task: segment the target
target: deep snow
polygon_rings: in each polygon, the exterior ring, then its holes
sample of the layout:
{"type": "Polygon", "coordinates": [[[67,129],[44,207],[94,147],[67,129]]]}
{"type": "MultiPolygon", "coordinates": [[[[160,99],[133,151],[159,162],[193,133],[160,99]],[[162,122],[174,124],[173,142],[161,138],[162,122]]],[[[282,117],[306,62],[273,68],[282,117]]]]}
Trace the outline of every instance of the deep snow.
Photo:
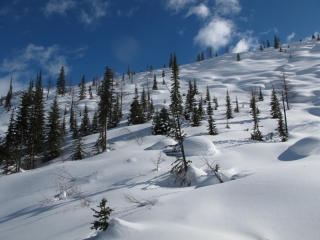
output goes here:
{"type": "MultiPolygon", "coordinates": [[[[151,161],[173,141],[163,136],[152,136],[150,130],[151,122],[140,125],[126,126],[126,118],[133,95],[134,84],[127,77],[125,88],[133,93],[125,100],[126,105],[123,120],[119,127],[108,131],[110,151],[81,161],[63,161],[60,157],[37,169],[0,178],[0,239],[140,239],[288,239],[319,239],[320,233],[319,185],[320,123],[320,42],[313,41],[292,43],[289,48],[282,46],[286,53],[270,48],[263,51],[240,53],[241,61],[236,62],[236,54],[228,54],[203,61],[180,66],[181,93],[187,93],[188,80],[196,78],[200,94],[205,94],[208,84],[211,96],[218,97],[219,109],[213,113],[220,135],[212,136],[207,134],[206,120],[198,127],[184,126],[188,159],[192,160],[191,172],[193,177],[191,186],[179,186],[169,171],[175,158],[166,156],[166,161],[161,164],[161,171],[157,171],[151,161]],[[290,136],[287,142],[280,142],[276,134],[277,120],[269,118],[271,87],[276,84],[283,69],[298,92],[291,109],[287,113],[290,136]],[[82,200],[71,196],[61,200],[59,185],[64,184],[67,189],[77,189],[81,197],[91,200],[90,206],[96,209],[102,197],[107,197],[109,207],[113,208],[109,229],[105,232],[90,231],[93,213],[89,208],[81,207],[82,200]],[[249,107],[249,92],[252,86],[263,87],[264,102],[259,102],[261,129],[265,142],[256,142],[249,140],[253,125],[249,107]],[[229,121],[230,129],[225,128],[225,97],[228,88],[234,109],[236,95],[239,101],[240,113],[234,113],[234,118],[229,121]],[[203,162],[203,156],[210,162],[218,163],[221,168],[220,172],[227,181],[221,185],[203,162]],[[62,181],[57,175],[66,170],[73,176],[73,180],[62,181]],[[124,194],[129,194],[145,204],[139,205],[126,201],[124,194]],[[275,133],[271,140],[270,133],[275,133]]],[[[162,83],[162,68],[153,72],[157,77],[159,90],[150,93],[157,108],[170,105],[168,91],[162,83]]],[[[152,82],[153,76],[148,73],[139,73],[133,78],[140,90],[145,86],[147,77],[152,82]]],[[[95,94],[95,99],[79,101],[77,110],[82,110],[86,103],[92,116],[98,99],[95,94]]],[[[0,108],[0,130],[5,133],[10,115],[0,108]]],[[[86,136],[87,152],[91,148],[98,135],[86,136]]],[[[65,159],[68,158],[71,141],[69,136],[65,142],[65,159]]],[[[69,100],[67,95],[58,99],[62,110],[69,100]]],[[[46,109],[50,107],[55,91],[51,90],[46,109]]],[[[170,84],[171,72],[167,67],[165,81],[170,84]]],[[[15,97],[14,104],[19,104],[19,97],[15,97]]]]}

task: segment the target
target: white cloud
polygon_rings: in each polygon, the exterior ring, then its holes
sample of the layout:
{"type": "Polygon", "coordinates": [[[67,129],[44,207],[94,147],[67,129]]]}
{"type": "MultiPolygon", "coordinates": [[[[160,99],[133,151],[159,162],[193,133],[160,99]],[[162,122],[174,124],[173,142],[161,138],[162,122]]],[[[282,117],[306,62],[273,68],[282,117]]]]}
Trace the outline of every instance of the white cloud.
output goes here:
{"type": "Polygon", "coordinates": [[[236,14],[240,12],[241,11],[241,7],[239,3],[239,0],[216,0],[216,9],[219,15],[223,15],[236,14]]]}
{"type": "Polygon", "coordinates": [[[233,54],[234,53],[246,52],[250,50],[255,50],[259,47],[258,40],[256,38],[250,37],[244,37],[240,39],[240,40],[232,50],[233,54]]]}
{"type": "Polygon", "coordinates": [[[294,32],[288,36],[287,37],[287,41],[288,43],[292,41],[291,40],[295,37],[295,32],[294,32]]]}
{"type": "MultiPolygon", "coordinates": [[[[81,46],[80,48],[69,51],[66,51],[58,45],[54,45],[47,47],[42,46],[33,44],[29,44],[26,48],[18,51],[9,58],[4,58],[0,64],[0,85],[4,86],[8,85],[11,77],[12,76],[15,83],[18,88],[19,82],[27,82],[30,78],[34,78],[37,73],[41,69],[44,75],[48,75],[57,76],[60,71],[61,67],[64,66],[67,72],[71,70],[71,68],[68,64],[67,60],[69,55],[77,57],[84,52],[88,48],[85,46],[81,46]]],[[[0,95],[6,94],[0,88],[0,95]]],[[[6,92],[8,89],[4,89],[6,92]]]]}
{"type": "Polygon", "coordinates": [[[259,33],[262,35],[266,35],[270,33],[272,30],[275,34],[278,33],[278,29],[276,28],[272,28],[274,29],[270,29],[264,32],[259,33]]]}
{"type": "Polygon", "coordinates": [[[107,12],[108,2],[106,1],[94,0],[90,0],[92,1],[86,1],[89,6],[89,8],[82,8],[81,11],[81,15],[80,20],[87,25],[89,25],[93,23],[96,20],[102,17],[106,16],[107,12]]]}
{"type": "Polygon", "coordinates": [[[76,7],[76,2],[73,0],[50,0],[46,5],[44,9],[44,12],[46,16],[50,16],[51,14],[56,13],[60,14],[65,15],[67,10],[72,9],[76,7]]]}
{"type": "Polygon", "coordinates": [[[220,48],[225,46],[230,42],[234,28],[234,26],[233,22],[229,20],[216,17],[210,21],[210,23],[205,26],[201,29],[199,30],[198,34],[195,38],[194,41],[204,47],[211,46],[213,47],[215,51],[219,50],[220,48]]]}
{"type": "Polygon", "coordinates": [[[183,9],[188,5],[191,3],[193,3],[197,1],[198,0],[168,0],[167,4],[167,8],[168,8],[177,12],[183,9]]]}
{"type": "Polygon", "coordinates": [[[188,17],[193,14],[194,14],[200,18],[204,18],[203,19],[209,16],[210,12],[209,8],[204,4],[202,2],[200,5],[196,6],[190,8],[186,16],[187,17],[188,17]]]}

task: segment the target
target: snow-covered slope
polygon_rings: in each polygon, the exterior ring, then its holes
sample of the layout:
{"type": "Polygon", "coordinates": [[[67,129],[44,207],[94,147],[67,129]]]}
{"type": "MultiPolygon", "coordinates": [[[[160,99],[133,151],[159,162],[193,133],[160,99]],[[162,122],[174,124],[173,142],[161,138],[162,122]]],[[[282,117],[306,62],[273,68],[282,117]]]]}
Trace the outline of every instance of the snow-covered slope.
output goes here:
{"type": "MultiPolygon", "coordinates": [[[[84,160],[62,162],[61,157],[37,169],[0,178],[0,239],[137,239],[141,240],[160,239],[319,239],[320,233],[320,190],[320,157],[320,42],[313,41],[293,43],[289,48],[282,46],[286,53],[270,48],[263,51],[240,53],[241,61],[236,62],[236,54],[229,54],[199,62],[180,66],[181,93],[187,93],[188,80],[196,78],[200,94],[205,94],[208,84],[211,96],[216,96],[220,107],[213,113],[220,135],[210,136],[207,132],[206,121],[199,127],[184,126],[188,159],[192,160],[190,186],[179,186],[169,171],[175,158],[166,156],[158,172],[152,162],[165,147],[173,142],[163,136],[154,136],[150,134],[151,121],[141,125],[126,126],[126,118],[133,95],[134,85],[126,78],[126,90],[133,92],[125,101],[124,117],[119,127],[108,131],[110,151],[84,160]],[[298,92],[291,109],[287,113],[290,136],[287,142],[280,142],[276,134],[277,120],[270,118],[270,98],[272,85],[277,83],[283,69],[298,92]],[[264,143],[250,140],[253,125],[249,107],[249,92],[252,86],[262,87],[264,101],[258,103],[264,143]],[[91,201],[90,207],[97,208],[102,197],[107,197],[108,206],[114,209],[108,230],[104,233],[89,229],[94,219],[92,210],[81,205],[91,201]],[[225,99],[227,88],[234,105],[237,96],[241,113],[234,113],[234,118],[229,121],[230,129],[226,129],[225,110],[225,99]],[[227,181],[221,184],[203,162],[204,158],[221,166],[220,172],[227,181]],[[74,197],[63,198],[60,186],[74,190],[74,197]],[[59,175],[72,174],[72,179],[63,180],[59,175]],[[136,199],[137,203],[128,201],[130,196],[136,199]],[[133,138],[128,129],[138,138],[133,138]],[[270,139],[270,133],[274,133],[274,137],[270,139]]],[[[151,95],[156,108],[170,105],[169,91],[162,84],[161,69],[153,71],[157,76],[159,90],[152,91],[151,95]]],[[[80,100],[77,108],[81,111],[86,103],[92,116],[98,99],[95,94],[95,100],[80,100]]],[[[146,86],[146,78],[154,79],[147,73],[138,73],[133,80],[140,89],[146,86]]],[[[10,114],[0,109],[0,130],[5,133],[10,114]]],[[[68,158],[72,138],[66,137],[64,159],[68,158]]],[[[85,137],[89,152],[98,135],[85,137]]],[[[69,96],[58,99],[62,110],[70,101],[69,96]]],[[[166,68],[165,82],[170,83],[171,72],[166,68]]],[[[46,108],[50,107],[55,91],[52,89],[46,108]]],[[[15,97],[14,104],[19,104],[19,98],[15,97]]]]}

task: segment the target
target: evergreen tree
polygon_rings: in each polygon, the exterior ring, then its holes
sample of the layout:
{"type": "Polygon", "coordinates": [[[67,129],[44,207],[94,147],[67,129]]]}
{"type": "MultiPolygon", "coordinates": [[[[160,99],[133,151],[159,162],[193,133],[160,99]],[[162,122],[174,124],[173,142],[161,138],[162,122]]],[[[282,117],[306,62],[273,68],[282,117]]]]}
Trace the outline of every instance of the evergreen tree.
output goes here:
{"type": "Polygon", "coordinates": [[[197,62],[201,61],[201,56],[199,52],[197,55],[197,59],[196,60],[197,62]]]}
{"type": "Polygon", "coordinates": [[[279,40],[276,36],[275,34],[274,39],[274,49],[278,49],[279,47],[279,40]]]}
{"type": "Polygon", "coordinates": [[[314,34],[312,35],[312,39],[315,39],[316,38],[314,34]]]}
{"type": "Polygon", "coordinates": [[[11,77],[9,90],[5,99],[5,104],[4,108],[5,107],[7,111],[10,111],[11,109],[11,102],[13,90],[11,89],[13,89],[12,86],[12,77],[11,77]]]}
{"type": "Polygon", "coordinates": [[[94,114],[92,121],[91,132],[93,134],[95,134],[99,132],[99,123],[97,111],[95,111],[94,114]]]}
{"type": "Polygon", "coordinates": [[[286,128],[283,120],[283,116],[281,111],[279,108],[278,117],[278,125],[277,129],[279,134],[279,136],[283,142],[287,140],[288,136],[287,131],[286,133],[286,128]]]}
{"type": "Polygon", "coordinates": [[[157,135],[166,135],[170,130],[170,116],[168,111],[164,106],[160,111],[160,113],[157,109],[153,118],[152,129],[152,134],[157,135]]]}
{"type": "Polygon", "coordinates": [[[79,100],[82,100],[86,99],[86,80],[84,74],[81,80],[79,94],[79,100]]]}
{"type": "Polygon", "coordinates": [[[213,102],[215,105],[214,109],[217,110],[219,106],[217,98],[214,96],[213,101],[213,102]]]}
{"type": "Polygon", "coordinates": [[[232,114],[232,110],[230,98],[228,91],[227,89],[226,102],[226,119],[230,119],[233,118],[232,114]]]}
{"type": "Polygon", "coordinates": [[[240,54],[238,52],[237,57],[237,61],[241,61],[240,54]]]}
{"type": "Polygon", "coordinates": [[[280,104],[274,88],[274,86],[272,90],[270,105],[271,107],[270,114],[271,112],[271,117],[275,119],[275,118],[279,118],[280,106],[280,104]]]}
{"type": "Polygon", "coordinates": [[[122,110],[120,102],[120,98],[119,93],[116,98],[116,101],[114,106],[113,111],[111,122],[112,127],[113,126],[117,126],[120,122],[122,118],[123,114],[122,116],[122,110]]]}
{"type": "Polygon", "coordinates": [[[199,109],[196,104],[194,104],[193,109],[193,113],[191,121],[191,126],[196,127],[196,126],[200,126],[201,122],[201,117],[199,109]]]}
{"type": "Polygon", "coordinates": [[[262,92],[262,89],[260,85],[259,92],[259,96],[258,100],[261,101],[265,100],[264,99],[262,92]]]}
{"type": "Polygon", "coordinates": [[[61,142],[63,138],[63,136],[61,126],[59,110],[57,98],[57,94],[54,99],[51,107],[51,111],[48,114],[46,128],[45,150],[44,157],[43,161],[46,162],[60,156],[61,150],[61,142]]]}
{"type": "Polygon", "coordinates": [[[86,136],[91,134],[91,126],[88,110],[88,108],[85,104],[83,116],[79,131],[80,131],[80,135],[82,136],[86,136]]]}
{"type": "Polygon", "coordinates": [[[95,209],[91,208],[94,211],[95,215],[92,215],[96,218],[98,218],[98,220],[97,220],[92,223],[94,225],[89,229],[92,229],[106,231],[109,225],[108,221],[110,215],[114,210],[106,206],[107,201],[106,198],[102,198],[102,199],[98,207],[100,208],[100,211],[96,211],[95,209]]]}
{"type": "Polygon", "coordinates": [[[208,116],[213,115],[214,115],[212,106],[210,100],[207,105],[207,115],[210,115],[208,116]]]}
{"type": "Polygon", "coordinates": [[[257,110],[256,102],[255,97],[252,97],[252,107],[251,114],[253,118],[253,122],[254,124],[253,129],[253,133],[251,133],[251,139],[259,141],[262,141],[263,139],[263,137],[259,129],[259,124],[258,126],[259,121],[259,117],[258,119],[259,114],[257,110]]]}
{"type": "Polygon", "coordinates": [[[164,79],[163,77],[162,85],[165,85],[166,84],[164,79]]]}
{"type": "Polygon", "coordinates": [[[267,48],[270,48],[271,46],[270,42],[267,40],[267,48]]]}
{"type": "Polygon", "coordinates": [[[145,114],[147,111],[148,104],[146,95],[145,90],[145,89],[143,86],[143,90],[141,94],[141,99],[140,101],[142,109],[142,110],[145,114]]]}
{"type": "Polygon", "coordinates": [[[172,74],[171,78],[172,82],[171,87],[172,87],[171,92],[170,99],[171,97],[171,103],[170,105],[171,111],[177,111],[177,114],[180,115],[183,113],[182,100],[182,98],[179,90],[180,86],[179,77],[179,69],[177,61],[176,54],[174,54],[172,66],[172,74]]]}
{"type": "Polygon", "coordinates": [[[199,93],[197,85],[196,78],[194,78],[193,91],[195,92],[192,94],[196,95],[200,94],[199,93]]]}
{"type": "Polygon", "coordinates": [[[93,87],[89,86],[89,98],[92,99],[93,99],[92,88],[93,87]]]}
{"type": "Polygon", "coordinates": [[[239,113],[239,109],[238,100],[236,96],[236,106],[234,110],[235,113],[239,113]]]}
{"type": "Polygon", "coordinates": [[[81,131],[80,133],[76,124],[75,129],[73,136],[73,140],[74,139],[72,148],[71,153],[72,153],[70,157],[71,157],[71,160],[82,160],[86,154],[84,150],[85,146],[84,145],[84,140],[82,136],[81,131]]]}
{"type": "Polygon", "coordinates": [[[317,41],[320,41],[320,35],[318,33],[317,36],[317,41]]]}
{"type": "Polygon", "coordinates": [[[203,103],[202,96],[198,104],[198,112],[201,120],[202,118],[203,120],[205,113],[205,112],[203,108],[202,101],[203,103]]]}
{"type": "Polygon", "coordinates": [[[209,88],[207,84],[206,94],[205,99],[206,101],[210,102],[211,99],[210,94],[209,88]]]}
{"type": "Polygon", "coordinates": [[[152,90],[158,90],[157,83],[156,75],[154,75],[154,78],[152,90]]]}
{"type": "Polygon", "coordinates": [[[195,96],[193,86],[190,79],[189,80],[189,88],[186,97],[184,112],[185,119],[188,120],[189,120],[190,116],[190,114],[193,110],[193,106],[196,100],[195,101],[195,96]]]}
{"type": "Polygon", "coordinates": [[[145,116],[143,110],[142,104],[140,104],[138,99],[139,97],[138,93],[137,86],[135,86],[135,96],[133,99],[133,101],[130,106],[130,112],[128,116],[128,120],[127,124],[129,125],[133,124],[133,125],[145,123],[146,121],[145,116]]]}
{"type": "Polygon", "coordinates": [[[263,51],[264,50],[261,44],[260,46],[260,51],[263,51]]]}
{"type": "Polygon", "coordinates": [[[209,115],[208,124],[207,128],[209,135],[217,135],[218,133],[218,131],[216,127],[215,122],[212,116],[213,115],[209,115]]]}
{"type": "Polygon", "coordinates": [[[59,76],[57,80],[57,93],[63,96],[66,92],[66,79],[64,67],[62,65],[62,68],[61,68],[59,76]]]}
{"type": "Polygon", "coordinates": [[[163,68],[162,72],[162,76],[164,79],[165,75],[165,72],[163,68]]]}
{"type": "Polygon", "coordinates": [[[203,51],[201,53],[201,61],[204,61],[205,59],[203,51]]]}
{"type": "Polygon", "coordinates": [[[77,125],[77,120],[74,113],[74,107],[72,106],[70,110],[69,125],[70,123],[70,131],[74,131],[75,127],[76,123],[77,125]]]}

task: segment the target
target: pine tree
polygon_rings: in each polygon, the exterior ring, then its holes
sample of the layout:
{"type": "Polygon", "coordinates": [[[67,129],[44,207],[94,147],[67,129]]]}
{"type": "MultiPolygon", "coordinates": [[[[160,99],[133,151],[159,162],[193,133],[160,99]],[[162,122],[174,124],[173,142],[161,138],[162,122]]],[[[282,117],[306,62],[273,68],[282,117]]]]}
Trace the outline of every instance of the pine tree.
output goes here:
{"type": "Polygon", "coordinates": [[[99,123],[97,111],[95,111],[94,114],[92,121],[91,132],[93,134],[95,134],[99,132],[99,123]]]}
{"type": "Polygon", "coordinates": [[[3,96],[0,96],[0,106],[3,106],[3,96]]]}
{"type": "Polygon", "coordinates": [[[11,91],[13,91],[12,88],[13,90],[12,85],[12,77],[11,77],[9,90],[5,99],[5,106],[4,106],[7,111],[10,111],[11,109],[11,101],[13,92],[11,91]]]}
{"type": "Polygon", "coordinates": [[[237,57],[237,61],[241,61],[240,54],[238,52],[237,57]]]}
{"type": "Polygon", "coordinates": [[[264,101],[264,96],[263,98],[262,89],[260,85],[259,91],[259,95],[258,100],[260,101],[264,101]]]}
{"type": "Polygon", "coordinates": [[[208,116],[213,115],[214,115],[212,106],[210,100],[207,105],[207,115],[210,115],[208,116]]]}
{"type": "Polygon", "coordinates": [[[197,55],[197,59],[196,60],[197,62],[201,61],[201,56],[199,52],[197,55]]]}
{"type": "Polygon", "coordinates": [[[79,100],[82,100],[86,99],[86,80],[84,74],[81,80],[79,94],[79,100]]]}
{"type": "Polygon", "coordinates": [[[162,72],[162,76],[164,79],[165,75],[165,72],[163,68],[162,72]]]}
{"type": "Polygon", "coordinates": [[[157,83],[156,75],[154,75],[154,78],[152,90],[158,90],[157,83]]]}
{"type": "Polygon", "coordinates": [[[46,127],[46,131],[45,148],[44,158],[43,161],[46,162],[60,156],[61,150],[61,142],[63,138],[63,136],[61,126],[59,110],[57,98],[57,95],[56,95],[51,106],[51,110],[48,114],[46,127]]]}
{"type": "Polygon", "coordinates": [[[279,118],[280,104],[274,88],[274,86],[272,90],[270,105],[271,107],[270,114],[271,112],[271,117],[275,119],[275,118],[279,118]]]}
{"type": "Polygon", "coordinates": [[[193,86],[190,79],[189,80],[189,88],[186,97],[185,105],[184,110],[184,115],[186,120],[189,120],[190,116],[190,114],[193,110],[193,106],[196,100],[195,101],[195,96],[193,86]]]}
{"type": "Polygon", "coordinates": [[[179,74],[179,69],[177,61],[176,54],[174,54],[172,66],[172,71],[171,82],[172,80],[171,88],[172,86],[171,92],[170,99],[171,97],[171,102],[170,107],[172,112],[177,112],[178,115],[181,115],[183,112],[182,102],[182,98],[179,89],[180,89],[179,74]]]}
{"type": "Polygon", "coordinates": [[[74,107],[72,106],[70,110],[70,115],[69,119],[70,131],[74,131],[75,127],[76,123],[77,125],[77,120],[74,113],[74,107]]]}
{"type": "Polygon", "coordinates": [[[217,98],[214,96],[213,101],[213,102],[215,105],[214,109],[217,110],[219,106],[217,98]]]}
{"type": "Polygon", "coordinates": [[[233,118],[232,114],[232,110],[230,98],[228,91],[227,89],[226,102],[226,119],[230,119],[233,118]]]}
{"type": "Polygon", "coordinates": [[[275,34],[274,39],[274,49],[278,49],[279,47],[279,40],[276,36],[275,34]]]}
{"type": "Polygon", "coordinates": [[[153,118],[152,129],[152,134],[157,135],[166,135],[170,130],[170,116],[168,111],[164,106],[160,111],[160,113],[157,109],[153,118]]]}
{"type": "Polygon", "coordinates": [[[209,135],[217,135],[218,133],[218,131],[216,127],[215,122],[212,116],[213,115],[209,115],[208,124],[207,128],[209,135]]]}
{"type": "Polygon", "coordinates": [[[122,110],[120,102],[120,98],[119,93],[116,98],[116,100],[115,104],[113,108],[113,112],[111,120],[111,124],[109,125],[113,126],[117,126],[120,122],[122,118],[123,114],[122,115],[122,110]]]}
{"type": "Polygon", "coordinates": [[[77,124],[75,125],[75,129],[73,133],[73,140],[74,138],[73,145],[71,151],[71,160],[82,160],[84,157],[86,153],[85,154],[84,147],[85,149],[83,135],[81,132],[81,130],[79,130],[77,124]]]}
{"type": "Polygon", "coordinates": [[[207,84],[206,94],[205,99],[207,102],[210,102],[211,98],[209,88],[207,84]]]}
{"type": "Polygon", "coordinates": [[[287,131],[286,133],[286,128],[283,120],[283,116],[281,111],[279,108],[278,117],[278,124],[277,131],[278,129],[279,136],[283,142],[287,140],[288,136],[287,131]]]}
{"type": "Polygon", "coordinates": [[[239,108],[237,96],[236,97],[236,106],[234,110],[235,113],[239,113],[239,108]]]}
{"type": "Polygon", "coordinates": [[[260,51],[263,51],[264,50],[261,44],[260,46],[260,51]]]}
{"type": "Polygon", "coordinates": [[[98,218],[98,220],[97,220],[92,223],[90,223],[94,225],[89,229],[92,229],[106,231],[109,225],[108,221],[110,215],[114,210],[106,206],[107,201],[106,198],[102,198],[102,199],[98,207],[100,208],[100,211],[96,211],[95,209],[91,208],[94,211],[95,215],[92,215],[96,218],[98,218]]]}
{"type": "Polygon", "coordinates": [[[145,123],[146,122],[145,115],[143,111],[143,109],[142,104],[140,104],[138,99],[139,97],[138,93],[137,86],[135,86],[135,96],[133,99],[133,101],[130,106],[130,112],[128,116],[128,120],[127,124],[129,125],[133,124],[133,125],[145,123]]]}
{"type": "Polygon", "coordinates": [[[147,108],[148,104],[146,95],[144,86],[143,89],[143,90],[141,94],[141,98],[140,102],[141,104],[142,110],[145,114],[147,112],[147,108]]]}
{"type": "Polygon", "coordinates": [[[193,91],[195,92],[192,94],[196,95],[200,94],[199,93],[197,85],[196,78],[194,78],[193,91]]]}
{"type": "Polygon", "coordinates": [[[83,136],[87,136],[91,134],[91,126],[88,110],[87,104],[86,106],[85,104],[83,116],[79,131],[80,131],[80,135],[83,136]]]}
{"type": "Polygon", "coordinates": [[[191,122],[191,126],[196,127],[196,126],[200,126],[201,122],[201,117],[199,109],[195,103],[193,107],[193,112],[191,122]]]}
{"type": "Polygon", "coordinates": [[[259,141],[262,141],[263,139],[263,137],[259,129],[259,124],[258,126],[259,121],[259,117],[258,119],[259,114],[257,110],[256,102],[255,97],[252,97],[252,107],[251,114],[253,118],[253,122],[254,124],[253,129],[253,133],[251,133],[251,139],[259,141]]]}
{"type": "Polygon", "coordinates": [[[203,51],[201,53],[201,61],[204,61],[205,59],[203,51]]]}
{"type": "Polygon", "coordinates": [[[66,92],[66,79],[64,67],[62,65],[62,68],[61,68],[59,76],[57,80],[57,93],[63,96],[66,92]]]}
{"type": "Polygon", "coordinates": [[[267,48],[270,48],[271,46],[270,42],[267,40],[267,48]]]}
{"type": "Polygon", "coordinates": [[[203,108],[202,101],[203,103],[202,97],[201,95],[201,98],[198,104],[198,112],[201,120],[202,118],[203,120],[205,113],[205,112],[203,108]]]}

